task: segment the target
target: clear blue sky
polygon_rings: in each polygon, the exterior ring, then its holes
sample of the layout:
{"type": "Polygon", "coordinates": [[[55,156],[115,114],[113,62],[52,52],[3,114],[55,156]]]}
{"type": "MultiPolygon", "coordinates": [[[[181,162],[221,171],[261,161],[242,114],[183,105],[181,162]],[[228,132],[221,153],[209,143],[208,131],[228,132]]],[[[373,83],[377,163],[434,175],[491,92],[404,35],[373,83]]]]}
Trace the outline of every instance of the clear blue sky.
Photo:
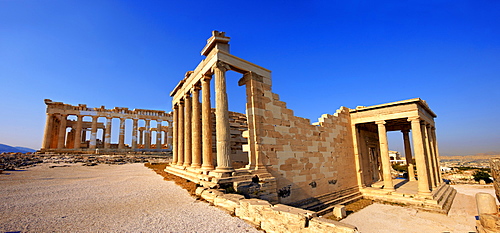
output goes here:
{"type": "MultiPolygon", "coordinates": [[[[213,30],[225,31],[231,38],[231,52],[238,56],[273,71],[273,88],[296,114],[314,121],[324,113],[332,114],[341,106],[353,108],[359,105],[367,106],[418,97],[426,100],[437,115],[437,131],[441,155],[463,155],[495,151],[500,152],[500,1],[250,1],[138,1],[0,0],[0,143],[40,149],[45,121],[45,98],[76,105],[82,103],[92,107],[120,107],[171,110],[169,93],[186,72],[193,69],[202,58],[199,53],[213,30]]],[[[228,80],[231,110],[243,111],[244,89],[236,85],[239,76],[232,74],[228,80]]],[[[400,150],[401,133],[390,133],[390,148],[400,150]]]]}

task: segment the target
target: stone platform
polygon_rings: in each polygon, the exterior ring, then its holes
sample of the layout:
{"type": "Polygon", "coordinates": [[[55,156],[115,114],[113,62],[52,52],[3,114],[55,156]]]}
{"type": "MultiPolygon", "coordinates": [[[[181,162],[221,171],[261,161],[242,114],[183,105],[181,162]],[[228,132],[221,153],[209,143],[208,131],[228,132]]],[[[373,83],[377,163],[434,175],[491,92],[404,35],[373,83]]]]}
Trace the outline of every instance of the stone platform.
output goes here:
{"type": "Polygon", "coordinates": [[[394,182],[395,191],[383,190],[383,182],[378,182],[369,187],[363,188],[360,190],[364,198],[380,201],[384,201],[394,203],[396,204],[409,205],[417,209],[425,210],[426,211],[447,214],[450,209],[457,191],[454,188],[447,184],[443,183],[434,189],[430,195],[422,195],[418,194],[418,185],[417,181],[412,181],[395,179],[394,182]]]}
{"type": "Polygon", "coordinates": [[[276,179],[264,169],[258,170],[254,170],[245,168],[235,169],[235,171],[230,174],[222,176],[218,173],[211,171],[205,171],[201,169],[169,164],[164,171],[183,178],[207,188],[227,188],[232,187],[234,191],[244,195],[248,198],[257,198],[269,201],[271,203],[278,203],[278,198],[276,192],[276,179]]]}

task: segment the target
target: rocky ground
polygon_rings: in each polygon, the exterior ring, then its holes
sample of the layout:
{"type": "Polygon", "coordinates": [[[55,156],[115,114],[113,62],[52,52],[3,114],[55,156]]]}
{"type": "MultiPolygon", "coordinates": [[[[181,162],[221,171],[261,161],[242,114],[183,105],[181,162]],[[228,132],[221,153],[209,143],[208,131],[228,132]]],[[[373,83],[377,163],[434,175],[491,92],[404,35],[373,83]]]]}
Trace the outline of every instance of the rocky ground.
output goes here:
{"type": "Polygon", "coordinates": [[[3,170],[10,171],[43,163],[53,163],[57,164],[66,163],[72,164],[76,163],[80,163],[84,166],[94,166],[100,164],[112,164],[121,165],[129,163],[161,162],[165,162],[170,160],[172,156],[164,155],[146,155],[138,154],[116,155],[72,155],[42,154],[37,154],[29,153],[25,154],[19,153],[2,153],[0,156],[0,171],[3,170]]]}
{"type": "Polygon", "coordinates": [[[197,200],[172,181],[166,181],[152,170],[147,168],[142,164],[83,166],[79,164],[62,164],[44,163],[24,170],[6,171],[0,175],[0,232],[9,232],[13,231],[24,232],[258,232],[254,227],[205,202],[197,200]]]}

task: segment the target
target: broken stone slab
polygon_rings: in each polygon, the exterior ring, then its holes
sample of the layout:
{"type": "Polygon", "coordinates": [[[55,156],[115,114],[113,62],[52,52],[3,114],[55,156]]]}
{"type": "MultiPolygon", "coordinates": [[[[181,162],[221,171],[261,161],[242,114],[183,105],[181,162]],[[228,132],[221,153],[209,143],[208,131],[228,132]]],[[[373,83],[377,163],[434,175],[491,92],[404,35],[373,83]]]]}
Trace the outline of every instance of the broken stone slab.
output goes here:
{"type": "Polygon", "coordinates": [[[308,226],[308,222],[314,213],[314,212],[281,204],[278,204],[271,207],[271,211],[263,212],[264,217],[261,223],[261,228],[269,232],[299,232],[303,229],[308,226]]]}
{"type": "Polygon", "coordinates": [[[492,214],[484,214],[484,213],[479,215],[480,220],[479,220],[481,225],[484,232],[500,232],[500,217],[498,213],[492,214]]]}
{"type": "Polygon", "coordinates": [[[243,219],[251,222],[257,225],[260,225],[263,218],[264,212],[269,211],[271,211],[271,206],[272,206],[268,201],[257,199],[251,198],[253,199],[244,199],[240,200],[240,204],[235,210],[235,215],[243,219]]]}
{"type": "Polygon", "coordinates": [[[309,222],[308,227],[303,230],[302,232],[312,233],[321,232],[326,232],[347,233],[359,233],[359,232],[355,226],[348,224],[320,217],[316,217],[309,220],[309,222]]]}
{"type": "Polygon", "coordinates": [[[214,200],[214,205],[222,208],[228,211],[233,214],[234,214],[235,210],[240,204],[240,200],[244,199],[244,196],[237,194],[223,194],[225,195],[217,196],[214,200]]]}
{"type": "Polygon", "coordinates": [[[210,203],[214,203],[214,199],[218,196],[220,196],[224,194],[223,192],[215,190],[209,189],[210,190],[206,190],[201,193],[201,197],[210,203]]]}
{"type": "Polygon", "coordinates": [[[208,189],[209,188],[203,187],[198,187],[197,189],[196,187],[195,194],[197,196],[201,196],[201,195],[204,191],[208,189]]]}

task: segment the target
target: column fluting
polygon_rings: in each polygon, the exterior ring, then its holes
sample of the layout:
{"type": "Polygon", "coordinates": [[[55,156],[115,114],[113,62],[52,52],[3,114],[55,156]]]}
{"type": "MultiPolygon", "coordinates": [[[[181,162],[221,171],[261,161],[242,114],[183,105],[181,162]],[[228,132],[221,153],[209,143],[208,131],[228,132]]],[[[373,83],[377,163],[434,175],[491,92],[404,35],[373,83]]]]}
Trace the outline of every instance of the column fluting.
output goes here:
{"type": "Polygon", "coordinates": [[[415,155],[415,159],[418,178],[418,194],[429,195],[431,194],[428,181],[428,175],[426,165],[423,139],[422,134],[420,120],[419,116],[414,118],[410,118],[407,120],[411,121],[411,129],[413,142],[413,146],[415,155]]]}
{"type": "Polygon", "coordinates": [[[394,190],[394,187],[392,179],[391,170],[391,166],[388,146],[387,135],[385,124],[387,122],[383,121],[377,121],[376,123],[378,127],[378,132],[380,148],[380,154],[381,158],[383,175],[384,187],[385,190],[394,190]]]}
{"type": "Polygon", "coordinates": [[[210,90],[210,86],[211,76],[206,75],[201,79],[202,87],[202,147],[203,145],[202,151],[203,155],[202,162],[202,169],[208,171],[213,170],[214,168],[212,159],[212,130],[211,109],[210,90]]]}
{"type": "Polygon", "coordinates": [[[413,161],[411,147],[410,139],[409,135],[409,131],[407,128],[406,130],[402,130],[404,146],[406,163],[407,163],[408,173],[408,177],[409,181],[416,181],[414,168],[413,161]]]}
{"type": "Polygon", "coordinates": [[[198,84],[193,87],[192,106],[192,145],[193,149],[192,154],[193,159],[191,167],[197,168],[201,168],[202,152],[202,144],[201,135],[202,131],[201,126],[201,111],[199,98],[199,94],[200,88],[198,84]]]}
{"type": "Polygon", "coordinates": [[[191,165],[192,159],[192,137],[191,130],[192,125],[191,122],[192,118],[191,111],[192,113],[191,98],[190,93],[185,94],[184,125],[184,161],[183,166],[187,167],[191,165]]]}

